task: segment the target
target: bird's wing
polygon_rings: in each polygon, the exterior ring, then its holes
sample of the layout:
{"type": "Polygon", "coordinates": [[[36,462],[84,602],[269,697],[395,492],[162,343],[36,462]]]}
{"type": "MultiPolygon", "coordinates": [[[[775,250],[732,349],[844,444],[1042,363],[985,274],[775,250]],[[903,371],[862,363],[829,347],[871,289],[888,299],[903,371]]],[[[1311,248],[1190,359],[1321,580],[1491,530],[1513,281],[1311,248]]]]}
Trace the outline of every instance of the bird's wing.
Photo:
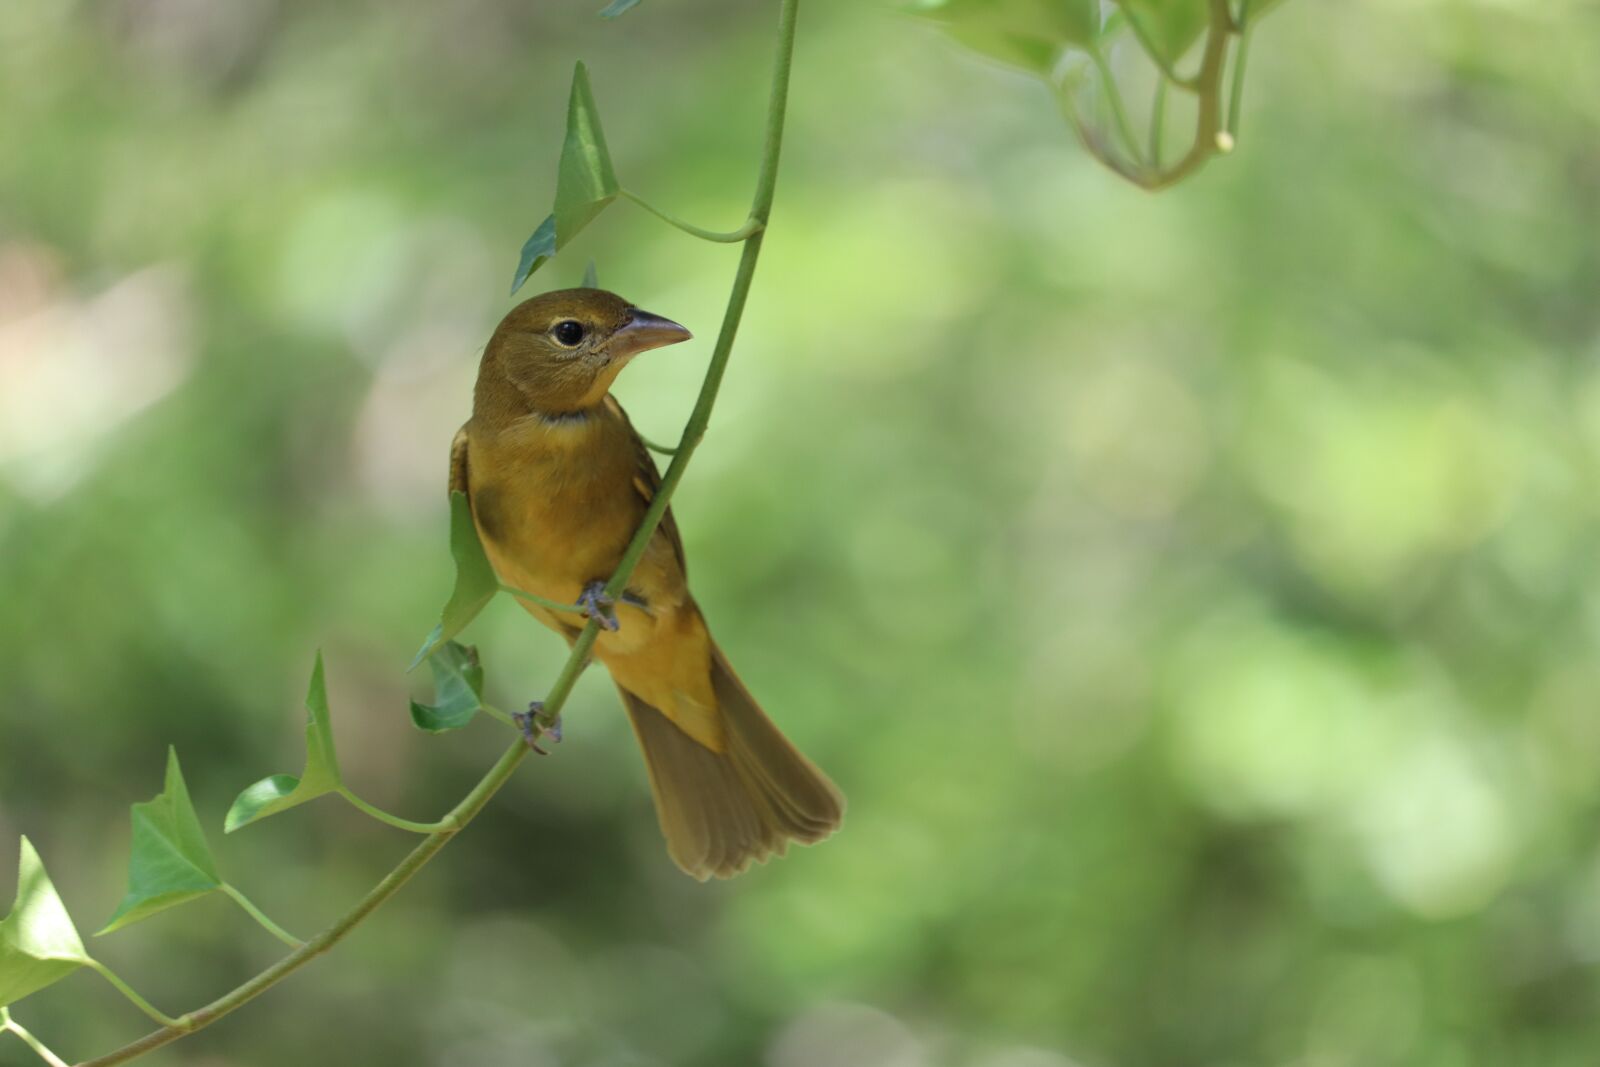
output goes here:
{"type": "MultiPolygon", "coordinates": [[[[653,457],[640,436],[633,428],[624,409],[616,399],[608,394],[606,402],[629,430],[635,456],[635,471],[632,484],[648,506],[661,486],[661,476],[653,457]]],[[[659,527],[671,544],[681,572],[686,576],[686,558],[681,536],[670,506],[664,514],[659,527]]]]}
{"type": "Polygon", "coordinates": [[[466,428],[464,425],[456,434],[452,442],[450,454],[450,465],[448,491],[451,493],[460,492],[469,496],[468,437],[466,428]]]}

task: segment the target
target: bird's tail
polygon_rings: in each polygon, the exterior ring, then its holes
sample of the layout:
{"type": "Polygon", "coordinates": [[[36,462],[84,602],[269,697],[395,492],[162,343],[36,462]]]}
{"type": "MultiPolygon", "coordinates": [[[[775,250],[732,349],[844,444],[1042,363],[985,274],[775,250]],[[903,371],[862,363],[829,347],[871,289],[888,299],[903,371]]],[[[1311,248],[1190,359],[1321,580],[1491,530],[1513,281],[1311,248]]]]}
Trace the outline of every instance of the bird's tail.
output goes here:
{"type": "Polygon", "coordinates": [[[775,854],[782,855],[791,839],[808,845],[828,837],[841,823],[845,799],[831,781],[784,737],[743,686],[720,650],[712,646],[712,685],[726,729],[725,752],[715,752],[692,739],[657,709],[626,690],[620,690],[646,761],[659,820],[673,860],[687,873],[702,881],[712,876],[731,877],[775,854]]]}

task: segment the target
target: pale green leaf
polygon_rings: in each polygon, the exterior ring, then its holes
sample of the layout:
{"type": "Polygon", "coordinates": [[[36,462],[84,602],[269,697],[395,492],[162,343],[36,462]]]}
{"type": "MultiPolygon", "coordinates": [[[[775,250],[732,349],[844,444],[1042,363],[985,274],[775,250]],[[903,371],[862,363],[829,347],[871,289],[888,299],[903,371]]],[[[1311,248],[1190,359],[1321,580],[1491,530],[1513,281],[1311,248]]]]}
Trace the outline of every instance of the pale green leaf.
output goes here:
{"type": "Polygon", "coordinates": [[[524,245],[512,289],[513,295],[534,271],[564,246],[618,196],[620,187],[613,168],[585,65],[579,61],[575,68],[568,108],[566,133],[560,160],[554,210],[524,245]]]}
{"type": "Polygon", "coordinates": [[[89,962],[89,957],[69,915],[49,878],[37,853],[27,838],[23,836],[20,849],[17,896],[11,912],[0,924],[0,1007],[8,1005],[59,980],[89,962]]]}
{"type": "Polygon", "coordinates": [[[491,600],[499,588],[498,579],[483,549],[472,514],[470,503],[465,493],[455,491],[450,494],[451,519],[450,546],[456,569],[455,583],[439,622],[427,638],[408,669],[413,669],[461,632],[491,600]]]}
{"type": "Polygon", "coordinates": [[[339,790],[342,784],[331,726],[331,713],[326,692],[323,657],[318,652],[306,697],[307,720],[305,728],[306,760],[305,769],[300,777],[282,774],[266,778],[241,791],[225,817],[225,832],[230,833],[254,821],[339,790]]]}
{"type": "Polygon", "coordinates": [[[483,672],[476,649],[452,641],[438,651],[430,660],[435,690],[435,703],[431,705],[412,700],[411,707],[413,722],[419,729],[435,733],[458,729],[468,725],[482,707],[483,672]]]}
{"type": "Polygon", "coordinates": [[[1048,76],[1065,48],[1093,48],[1102,32],[1098,0],[923,0],[909,8],[911,12],[940,22],[954,39],[984,55],[1041,76],[1048,76]]]}
{"type": "Polygon", "coordinates": [[[175,751],[170,748],[164,790],[150,801],[132,805],[132,839],[127,894],[100,934],[105,934],[221,888],[222,881],[190,800],[175,751]]]}
{"type": "Polygon", "coordinates": [[[599,12],[600,16],[606,18],[617,18],[639,4],[640,0],[613,0],[609,5],[599,12]]]}
{"type": "Polygon", "coordinates": [[[547,216],[525,243],[521,251],[518,266],[511,289],[513,295],[518,291],[532,273],[539,269],[546,261],[554,256],[556,249],[556,220],[554,214],[547,216]]]}

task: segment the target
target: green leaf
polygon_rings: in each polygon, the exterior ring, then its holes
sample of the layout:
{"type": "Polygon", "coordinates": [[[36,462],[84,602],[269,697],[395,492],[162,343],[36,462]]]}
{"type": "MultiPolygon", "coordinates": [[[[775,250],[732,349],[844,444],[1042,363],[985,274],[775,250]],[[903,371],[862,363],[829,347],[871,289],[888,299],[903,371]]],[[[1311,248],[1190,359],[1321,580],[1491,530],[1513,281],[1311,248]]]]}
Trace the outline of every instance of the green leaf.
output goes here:
{"type": "Polygon", "coordinates": [[[1209,23],[1208,0],[1118,0],[1146,49],[1156,52],[1156,58],[1168,67],[1175,65],[1204,33],[1209,23]]]}
{"type": "Polygon", "coordinates": [[[414,725],[425,731],[435,733],[458,729],[468,725],[482,707],[483,672],[476,649],[451,641],[430,659],[430,663],[435,689],[435,704],[429,705],[413,700],[410,706],[414,725]]]}
{"type": "Polygon", "coordinates": [[[128,892],[100,934],[106,934],[169,908],[220,889],[222,882],[186,788],[175,750],[170,748],[164,790],[150,801],[132,805],[132,836],[128,892]]]}
{"type": "Polygon", "coordinates": [[[1041,76],[1048,76],[1064,48],[1092,48],[1102,32],[1098,0],[924,0],[908,10],[941,23],[955,40],[986,56],[1041,76]]]}
{"type": "Polygon", "coordinates": [[[556,219],[553,214],[546,217],[524,245],[520,255],[519,263],[511,291],[513,296],[526,281],[528,277],[556,253],[556,219]]]}
{"type": "Polygon", "coordinates": [[[306,764],[301,777],[283,774],[274,775],[257,782],[240,793],[225,817],[225,832],[230,833],[250,823],[339,790],[342,784],[331,726],[331,714],[326,691],[323,659],[320,651],[316,658],[306,698],[307,717],[305,730],[306,764]]]}
{"type": "Polygon", "coordinates": [[[638,4],[641,0],[615,0],[599,13],[602,18],[616,18],[630,10],[638,4]]]}
{"type": "Polygon", "coordinates": [[[596,265],[594,261],[590,260],[587,266],[582,282],[582,287],[587,288],[599,288],[596,265]]]}
{"type": "Polygon", "coordinates": [[[560,160],[554,209],[524,245],[512,288],[513,295],[539,267],[563,247],[619,194],[620,187],[613,168],[585,65],[579,61],[575,68],[568,110],[566,133],[560,160]]]}
{"type": "Polygon", "coordinates": [[[483,549],[466,495],[458,490],[450,494],[451,516],[450,546],[456,569],[455,585],[438,624],[429,635],[408,669],[413,670],[440,647],[461,632],[493,597],[499,588],[498,579],[483,549]]]}
{"type": "Polygon", "coordinates": [[[947,31],[950,37],[971,50],[991,59],[1042,76],[1047,76],[1054,67],[1059,51],[1054,45],[1042,40],[979,28],[953,27],[947,31]]]}
{"type": "Polygon", "coordinates": [[[0,1008],[8,1005],[59,980],[90,961],[71,919],[48,876],[36,851],[27,838],[22,837],[20,850],[17,897],[11,912],[0,924],[0,1008]]]}

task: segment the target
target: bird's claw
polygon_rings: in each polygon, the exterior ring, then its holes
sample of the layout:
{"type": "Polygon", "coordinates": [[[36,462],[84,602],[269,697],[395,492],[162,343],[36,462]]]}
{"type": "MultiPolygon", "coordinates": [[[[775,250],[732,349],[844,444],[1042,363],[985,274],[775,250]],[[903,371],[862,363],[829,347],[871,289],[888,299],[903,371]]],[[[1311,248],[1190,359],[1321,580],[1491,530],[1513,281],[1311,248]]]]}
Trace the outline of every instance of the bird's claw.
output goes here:
{"type": "MultiPolygon", "coordinates": [[[[528,706],[528,711],[513,713],[512,718],[521,732],[528,747],[540,755],[549,754],[537,744],[540,732],[536,727],[538,717],[543,713],[544,705],[539,701],[532,701],[528,706]]],[[[561,723],[559,717],[548,727],[542,732],[558,744],[562,739],[561,723]]]]}
{"type": "Polygon", "coordinates": [[[614,632],[621,627],[615,613],[615,600],[605,592],[605,585],[603,581],[596,580],[591,582],[584,588],[577,601],[585,617],[596,621],[603,629],[614,632]]]}

